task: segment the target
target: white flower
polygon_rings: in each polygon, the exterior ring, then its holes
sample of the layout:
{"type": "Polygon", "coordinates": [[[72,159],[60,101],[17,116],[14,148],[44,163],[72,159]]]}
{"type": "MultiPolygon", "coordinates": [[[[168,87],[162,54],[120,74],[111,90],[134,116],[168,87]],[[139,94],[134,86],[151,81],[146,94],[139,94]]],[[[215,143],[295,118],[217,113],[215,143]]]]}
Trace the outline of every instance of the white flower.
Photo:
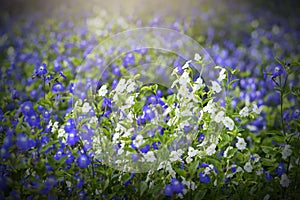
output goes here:
{"type": "Polygon", "coordinates": [[[216,116],[214,118],[215,122],[220,123],[223,119],[224,121],[225,113],[224,111],[219,111],[221,112],[218,112],[216,116]]]}
{"type": "Polygon", "coordinates": [[[134,91],[135,89],[135,82],[131,80],[130,80],[126,83],[128,84],[127,88],[127,92],[129,93],[134,91]]]}
{"type": "Polygon", "coordinates": [[[219,74],[219,76],[217,80],[220,82],[222,82],[226,77],[226,72],[225,74],[226,70],[223,68],[222,68],[219,74]]]}
{"type": "Polygon", "coordinates": [[[196,150],[192,147],[189,147],[188,150],[188,156],[192,158],[193,157],[197,155],[198,154],[198,150],[196,150]]]}
{"type": "Polygon", "coordinates": [[[226,127],[230,130],[233,130],[234,126],[234,121],[229,117],[225,117],[223,121],[223,123],[225,126],[226,127]]]}
{"type": "Polygon", "coordinates": [[[262,106],[258,107],[257,104],[254,103],[252,106],[252,111],[257,114],[259,115],[261,112],[263,108],[262,106]]]}
{"type": "Polygon", "coordinates": [[[170,155],[170,158],[169,158],[171,162],[180,161],[181,161],[181,158],[180,158],[183,153],[184,152],[180,149],[176,151],[172,151],[170,155]]]}
{"type": "Polygon", "coordinates": [[[244,166],[244,170],[250,173],[250,171],[251,173],[253,168],[250,162],[247,162],[244,166]]]}
{"type": "Polygon", "coordinates": [[[86,102],[83,104],[82,111],[84,114],[88,113],[91,109],[91,107],[88,102],[86,102]]]}
{"type": "Polygon", "coordinates": [[[194,160],[192,158],[188,156],[186,159],[186,163],[188,164],[192,162],[194,160]]]}
{"type": "Polygon", "coordinates": [[[134,146],[139,147],[144,143],[143,136],[141,135],[137,135],[134,141],[133,142],[134,146]]]}
{"type": "Polygon", "coordinates": [[[269,200],[270,199],[270,195],[268,194],[264,196],[266,197],[263,198],[263,200],[269,200]]]}
{"type": "Polygon", "coordinates": [[[66,134],[64,133],[66,133],[64,129],[62,128],[61,127],[58,131],[58,138],[64,137],[66,134]]]}
{"type": "Polygon", "coordinates": [[[204,112],[211,113],[211,114],[215,112],[216,110],[216,106],[214,102],[212,101],[214,100],[210,100],[207,104],[203,109],[204,112]]]}
{"type": "Polygon", "coordinates": [[[259,161],[260,160],[260,156],[258,154],[254,154],[253,156],[254,160],[255,163],[259,161]]]}
{"type": "Polygon", "coordinates": [[[193,61],[190,60],[186,62],[182,68],[183,69],[189,68],[189,64],[193,61]]]}
{"type": "MultiPolygon", "coordinates": [[[[229,148],[228,146],[224,152],[224,157],[227,158],[228,158],[228,154],[229,150],[233,149],[232,145],[231,147],[230,145],[229,148]]],[[[232,154],[231,158],[233,156],[232,154]]]]}
{"type": "Polygon", "coordinates": [[[126,80],[125,79],[121,79],[115,89],[116,92],[118,93],[122,93],[126,88],[126,80]]]}
{"type": "Polygon", "coordinates": [[[198,53],[195,53],[194,58],[195,61],[200,62],[202,58],[198,53]]]}
{"type": "Polygon", "coordinates": [[[148,151],[145,155],[144,153],[144,158],[145,158],[147,162],[152,162],[156,161],[156,158],[153,152],[152,151],[148,151]]]}
{"type": "Polygon", "coordinates": [[[206,154],[209,156],[213,155],[216,151],[215,148],[216,148],[216,144],[211,144],[206,150],[206,154]]]}
{"type": "Polygon", "coordinates": [[[245,138],[237,137],[238,141],[236,144],[236,147],[240,150],[244,150],[245,149],[247,144],[246,143],[244,139],[245,138]]]}
{"type": "Polygon", "coordinates": [[[289,145],[285,145],[283,151],[281,152],[282,156],[282,157],[284,160],[288,158],[292,153],[291,146],[289,145]]]}
{"type": "Polygon", "coordinates": [[[200,77],[194,82],[193,87],[193,91],[197,91],[198,90],[202,87],[204,86],[203,81],[201,77],[200,77]]]}
{"type": "Polygon", "coordinates": [[[211,81],[212,83],[212,90],[217,93],[221,92],[222,89],[220,85],[215,81],[211,81]]]}
{"type": "Polygon", "coordinates": [[[241,110],[240,110],[239,114],[241,117],[245,117],[249,116],[249,109],[247,106],[245,107],[241,110]]]}
{"type": "Polygon", "coordinates": [[[54,133],[58,128],[58,122],[56,120],[52,126],[51,132],[54,133]]]}
{"type": "Polygon", "coordinates": [[[285,174],[286,173],[282,174],[281,178],[280,183],[282,187],[288,187],[290,183],[290,180],[289,180],[287,175],[285,174]]]}
{"type": "Polygon", "coordinates": [[[179,79],[179,84],[183,86],[185,86],[190,82],[189,73],[185,71],[184,73],[183,71],[183,73],[179,79]]]}
{"type": "Polygon", "coordinates": [[[105,85],[101,86],[101,87],[98,91],[98,96],[102,96],[102,97],[106,95],[108,91],[107,89],[107,85],[105,85]]]}

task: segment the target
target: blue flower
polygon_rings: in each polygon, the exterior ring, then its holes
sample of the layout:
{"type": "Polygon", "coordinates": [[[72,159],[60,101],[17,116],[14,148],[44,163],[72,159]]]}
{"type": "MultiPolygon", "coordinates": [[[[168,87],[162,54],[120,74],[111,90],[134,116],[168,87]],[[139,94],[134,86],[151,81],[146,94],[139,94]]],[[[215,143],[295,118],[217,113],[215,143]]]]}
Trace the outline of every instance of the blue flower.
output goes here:
{"type": "Polygon", "coordinates": [[[167,184],[164,189],[165,195],[168,196],[172,196],[173,194],[173,189],[171,185],[172,184],[167,184]]]}
{"type": "Polygon", "coordinates": [[[278,66],[276,66],[273,71],[272,74],[272,78],[275,78],[283,74],[284,70],[282,66],[280,65],[278,66]]]}
{"type": "Polygon", "coordinates": [[[63,87],[62,83],[58,82],[59,83],[55,83],[52,88],[52,91],[55,92],[63,92],[64,90],[64,85],[63,87]]]}
{"type": "Polygon", "coordinates": [[[59,73],[61,77],[63,77],[65,80],[67,78],[63,73],[61,70],[59,73]]]}
{"type": "Polygon", "coordinates": [[[26,151],[35,146],[35,141],[27,136],[27,135],[23,133],[19,133],[17,136],[16,144],[19,149],[24,150],[26,151]]]}
{"type": "Polygon", "coordinates": [[[26,116],[25,121],[32,127],[40,127],[40,117],[35,113],[30,114],[32,115],[26,116]]]}
{"type": "Polygon", "coordinates": [[[155,114],[151,108],[147,105],[146,104],[143,108],[143,117],[147,120],[152,120],[155,116],[155,114]]]}
{"type": "Polygon", "coordinates": [[[271,174],[267,172],[265,174],[265,179],[269,181],[271,181],[273,178],[271,174]]]}
{"type": "Polygon", "coordinates": [[[76,130],[76,126],[75,121],[73,118],[71,118],[67,120],[67,122],[64,127],[65,131],[68,133],[74,130],[75,128],[76,130]]]}
{"type": "Polygon", "coordinates": [[[300,115],[300,109],[298,108],[294,110],[292,114],[292,118],[294,119],[298,119],[300,115]]]}
{"type": "Polygon", "coordinates": [[[67,144],[69,144],[71,146],[75,145],[79,140],[79,138],[77,134],[77,132],[75,129],[70,132],[69,133],[67,139],[67,144]]]}
{"type": "Polygon", "coordinates": [[[279,163],[277,167],[276,168],[276,172],[278,176],[280,176],[287,171],[285,170],[284,166],[284,163],[279,163]]]}
{"type": "Polygon", "coordinates": [[[158,140],[158,142],[153,142],[152,145],[153,149],[158,150],[158,146],[161,144],[158,140]]]}
{"type": "Polygon", "coordinates": [[[77,159],[77,163],[80,168],[86,168],[90,163],[91,162],[87,155],[83,154],[81,154],[77,159]]]}
{"type": "Polygon", "coordinates": [[[41,77],[45,75],[46,75],[47,71],[47,67],[45,63],[42,64],[42,65],[38,67],[35,71],[35,74],[41,77]]]}
{"type": "Polygon", "coordinates": [[[148,144],[146,145],[139,150],[143,153],[147,153],[150,149],[150,145],[148,144]]]}
{"type": "Polygon", "coordinates": [[[198,142],[202,142],[204,139],[204,134],[201,133],[198,138],[198,142]]]}
{"type": "Polygon", "coordinates": [[[134,153],[130,155],[132,156],[131,157],[132,161],[137,162],[139,159],[139,155],[134,153]]]}
{"type": "Polygon", "coordinates": [[[176,178],[172,178],[171,182],[172,188],[173,191],[178,194],[181,193],[183,193],[184,187],[182,183],[178,180],[176,178]]]}
{"type": "Polygon", "coordinates": [[[157,104],[158,100],[158,98],[154,95],[150,95],[149,97],[148,95],[147,102],[149,104],[157,104]]]}
{"type": "Polygon", "coordinates": [[[210,182],[210,177],[209,176],[204,174],[205,173],[200,172],[199,174],[200,180],[200,182],[206,183],[210,182]]]}
{"type": "Polygon", "coordinates": [[[35,113],[35,112],[33,108],[33,103],[31,101],[27,101],[23,103],[21,107],[21,112],[22,110],[23,115],[27,116],[32,114],[35,113]]]}

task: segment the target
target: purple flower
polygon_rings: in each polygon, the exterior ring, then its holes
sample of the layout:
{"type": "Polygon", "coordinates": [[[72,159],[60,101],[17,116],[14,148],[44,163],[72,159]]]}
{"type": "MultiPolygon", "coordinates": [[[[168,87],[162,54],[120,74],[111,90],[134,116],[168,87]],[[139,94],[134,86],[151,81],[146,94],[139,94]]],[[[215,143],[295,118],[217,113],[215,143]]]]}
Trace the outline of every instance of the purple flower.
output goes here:
{"type": "Polygon", "coordinates": [[[300,109],[298,108],[294,110],[292,114],[292,118],[294,119],[298,119],[300,115],[300,109]]]}
{"type": "Polygon", "coordinates": [[[130,155],[132,156],[131,157],[132,161],[137,162],[139,159],[139,155],[134,153],[130,155]]]}
{"type": "Polygon", "coordinates": [[[62,83],[58,82],[59,83],[55,83],[52,88],[52,91],[55,92],[63,92],[64,90],[64,85],[63,87],[62,83]]]}
{"type": "Polygon", "coordinates": [[[80,168],[86,168],[90,163],[91,162],[87,155],[83,154],[81,154],[77,159],[77,163],[80,168]]]}
{"type": "Polygon", "coordinates": [[[139,150],[143,153],[147,153],[150,149],[150,145],[148,144],[146,145],[139,150]]]}
{"type": "Polygon", "coordinates": [[[76,130],[76,126],[75,121],[73,118],[72,118],[68,119],[68,120],[65,126],[64,127],[65,131],[69,133],[70,132],[74,130],[75,128],[76,130]]]}
{"type": "Polygon", "coordinates": [[[61,70],[59,73],[61,77],[63,77],[65,80],[67,78],[63,73],[61,70]]]}
{"type": "Polygon", "coordinates": [[[40,117],[35,113],[30,114],[32,115],[26,116],[25,121],[32,127],[40,127],[40,117]]]}
{"type": "Polygon", "coordinates": [[[171,184],[167,184],[164,189],[165,195],[170,197],[171,196],[173,195],[173,189],[171,184]]]}
{"type": "Polygon", "coordinates": [[[206,183],[210,182],[210,177],[209,176],[204,174],[205,173],[200,172],[199,174],[200,180],[200,182],[206,183]]]}
{"type": "Polygon", "coordinates": [[[172,178],[171,183],[173,191],[177,193],[177,194],[182,193],[183,193],[184,186],[183,185],[180,181],[175,178],[172,178]]]}
{"type": "Polygon", "coordinates": [[[271,181],[273,178],[271,174],[267,172],[265,174],[265,179],[269,181],[271,181]]]}
{"type": "Polygon", "coordinates": [[[204,134],[201,133],[198,138],[198,142],[202,142],[204,139],[204,134]]]}
{"type": "Polygon", "coordinates": [[[33,108],[33,103],[31,101],[27,101],[23,103],[21,107],[21,112],[22,110],[23,115],[25,115],[25,116],[33,114],[35,112],[33,108]]]}
{"type": "Polygon", "coordinates": [[[27,135],[23,133],[19,133],[17,136],[16,144],[19,149],[24,150],[26,151],[35,146],[35,141],[27,136],[27,135]]]}
{"type": "Polygon", "coordinates": [[[272,78],[275,78],[283,74],[284,70],[282,66],[280,65],[278,66],[276,66],[273,71],[272,74],[272,78]]]}
{"type": "Polygon", "coordinates": [[[47,72],[47,67],[45,63],[42,64],[42,65],[38,67],[35,71],[35,74],[41,77],[45,75],[47,72]]]}
{"type": "Polygon", "coordinates": [[[67,139],[67,144],[69,144],[71,146],[75,145],[79,140],[79,138],[77,134],[77,132],[75,129],[70,132],[69,133],[67,139]]]}
{"type": "Polygon", "coordinates": [[[155,113],[153,111],[149,106],[145,105],[143,108],[143,117],[147,120],[151,120],[155,117],[155,113]]]}
{"type": "Polygon", "coordinates": [[[277,167],[276,168],[276,172],[278,176],[281,176],[284,172],[285,174],[285,170],[286,171],[284,167],[284,163],[279,163],[277,167]]]}

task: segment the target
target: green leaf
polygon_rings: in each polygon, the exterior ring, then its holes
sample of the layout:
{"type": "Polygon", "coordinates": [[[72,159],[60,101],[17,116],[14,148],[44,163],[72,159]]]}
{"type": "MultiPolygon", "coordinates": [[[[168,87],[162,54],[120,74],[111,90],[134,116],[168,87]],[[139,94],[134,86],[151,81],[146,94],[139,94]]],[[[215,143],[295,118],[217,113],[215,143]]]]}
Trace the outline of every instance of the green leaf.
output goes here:
{"type": "Polygon", "coordinates": [[[261,146],[262,151],[267,154],[271,153],[272,151],[273,153],[273,148],[269,146],[261,146]]]}
{"type": "Polygon", "coordinates": [[[148,187],[147,183],[145,182],[141,182],[140,187],[140,196],[142,196],[144,192],[145,192],[148,187]]]}

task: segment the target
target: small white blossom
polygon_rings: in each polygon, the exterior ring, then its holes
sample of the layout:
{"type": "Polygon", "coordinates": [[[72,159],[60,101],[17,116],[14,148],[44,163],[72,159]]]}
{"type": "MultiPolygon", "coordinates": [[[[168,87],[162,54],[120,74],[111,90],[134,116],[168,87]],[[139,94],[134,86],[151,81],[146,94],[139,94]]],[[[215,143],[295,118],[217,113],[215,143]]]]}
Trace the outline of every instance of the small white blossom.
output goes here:
{"type": "Polygon", "coordinates": [[[180,158],[183,153],[184,152],[180,149],[176,151],[172,151],[170,155],[170,158],[169,158],[171,162],[180,161],[181,161],[181,158],[180,158]]]}
{"type": "Polygon", "coordinates": [[[126,80],[125,79],[121,79],[115,89],[116,92],[118,93],[122,93],[126,88],[126,80]]]}
{"type": "Polygon", "coordinates": [[[263,200],[269,200],[270,199],[270,195],[268,194],[264,196],[266,197],[263,198],[263,200]]]}
{"type": "Polygon", "coordinates": [[[220,93],[222,89],[220,85],[215,81],[211,81],[212,83],[212,90],[217,93],[220,93]]]}
{"type": "Polygon", "coordinates": [[[192,158],[188,156],[186,159],[186,163],[188,164],[192,162],[194,160],[192,158]]]}
{"type": "Polygon", "coordinates": [[[247,162],[244,166],[244,170],[250,173],[250,171],[251,173],[253,168],[250,162],[247,162]]]}
{"type": "Polygon", "coordinates": [[[234,121],[229,117],[225,117],[223,121],[223,123],[225,126],[226,127],[230,130],[233,130],[234,126],[234,121]]]}
{"type": "Polygon", "coordinates": [[[291,146],[289,145],[285,145],[283,151],[281,152],[282,156],[282,157],[285,161],[292,153],[291,146]]]}
{"type": "Polygon", "coordinates": [[[288,187],[290,183],[290,180],[289,180],[287,175],[285,174],[286,173],[282,174],[281,178],[280,183],[282,187],[288,187]]]}
{"type": "Polygon", "coordinates": [[[189,68],[189,64],[193,61],[190,60],[186,62],[182,68],[183,69],[189,68]]]}
{"type": "Polygon", "coordinates": [[[188,156],[192,158],[193,157],[197,155],[198,154],[198,150],[196,150],[192,147],[189,147],[188,150],[188,156]]]}
{"type": "Polygon", "coordinates": [[[210,113],[212,113],[210,114],[215,113],[216,109],[216,106],[214,102],[212,101],[214,100],[210,100],[207,104],[203,109],[204,112],[210,113]]]}
{"type": "Polygon", "coordinates": [[[198,53],[195,53],[194,58],[195,61],[200,62],[202,58],[198,53]]]}
{"type": "Polygon", "coordinates": [[[261,112],[263,108],[262,106],[258,107],[257,104],[254,103],[252,106],[252,111],[257,114],[259,115],[261,112]]]}
{"type": "Polygon", "coordinates": [[[218,81],[221,82],[226,78],[226,72],[225,74],[226,70],[223,68],[222,68],[219,74],[218,81]]]}
{"type": "Polygon", "coordinates": [[[144,153],[144,158],[145,158],[147,162],[152,162],[156,161],[156,158],[153,152],[152,151],[148,151],[145,155],[144,153]]]}
{"type": "Polygon", "coordinates": [[[51,132],[54,133],[58,128],[58,122],[57,121],[55,122],[54,123],[52,126],[51,132]]]}
{"type": "Polygon", "coordinates": [[[216,151],[215,147],[216,149],[216,144],[211,144],[206,150],[206,154],[209,156],[213,155],[216,151]]]}
{"type": "Polygon", "coordinates": [[[245,138],[237,137],[238,141],[237,140],[236,147],[240,150],[244,150],[245,149],[247,144],[246,143],[244,139],[245,138]]]}
{"type": "Polygon", "coordinates": [[[219,123],[224,120],[225,114],[225,112],[223,111],[219,111],[221,112],[218,112],[216,116],[214,118],[215,122],[219,123]]]}
{"type": "Polygon", "coordinates": [[[82,111],[84,114],[88,113],[91,109],[92,107],[88,104],[90,103],[86,102],[83,104],[82,111]]]}
{"type": "Polygon", "coordinates": [[[245,107],[241,110],[240,110],[239,114],[241,117],[245,117],[249,116],[249,109],[247,106],[245,107]]]}
{"type": "Polygon", "coordinates": [[[105,85],[101,86],[101,87],[98,91],[98,96],[101,96],[102,97],[106,95],[108,91],[107,89],[107,85],[105,85]]]}
{"type": "Polygon", "coordinates": [[[199,77],[194,83],[193,87],[193,91],[197,91],[198,90],[202,87],[204,86],[204,85],[203,81],[201,77],[199,77]]]}
{"type": "Polygon", "coordinates": [[[128,93],[133,92],[135,90],[135,86],[136,86],[135,82],[131,80],[130,80],[126,83],[128,84],[127,89],[126,89],[128,93]]]}
{"type": "Polygon", "coordinates": [[[134,146],[139,147],[144,143],[143,136],[141,135],[137,135],[134,141],[133,142],[134,146]]]}

